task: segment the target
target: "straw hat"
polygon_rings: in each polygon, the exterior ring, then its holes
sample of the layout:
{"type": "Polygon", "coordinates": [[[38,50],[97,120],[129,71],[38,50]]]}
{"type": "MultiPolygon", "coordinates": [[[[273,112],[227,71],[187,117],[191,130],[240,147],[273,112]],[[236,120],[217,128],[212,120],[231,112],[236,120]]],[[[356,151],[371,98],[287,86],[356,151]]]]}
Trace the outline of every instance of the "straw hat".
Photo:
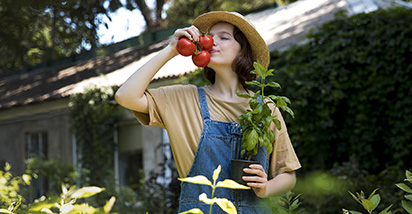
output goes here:
{"type": "Polygon", "coordinates": [[[254,61],[259,61],[264,67],[268,67],[270,58],[269,50],[265,42],[255,28],[252,23],[248,21],[245,17],[240,14],[235,12],[217,11],[213,11],[201,15],[194,20],[193,25],[203,32],[209,32],[211,27],[216,24],[220,22],[227,22],[235,26],[244,33],[248,40],[250,45],[251,45],[254,61]]]}

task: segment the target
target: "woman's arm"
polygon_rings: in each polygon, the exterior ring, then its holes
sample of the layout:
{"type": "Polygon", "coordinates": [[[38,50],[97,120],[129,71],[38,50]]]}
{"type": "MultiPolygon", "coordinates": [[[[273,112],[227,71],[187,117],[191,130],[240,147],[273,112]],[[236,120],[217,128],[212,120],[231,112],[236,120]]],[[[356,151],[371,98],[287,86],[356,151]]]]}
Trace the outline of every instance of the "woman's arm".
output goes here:
{"type": "Polygon", "coordinates": [[[179,38],[183,36],[193,40],[197,41],[200,35],[199,31],[196,27],[192,26],[190,27],[176,30],[169,45],[162,50],[153,58],[146,63],[127,79],[121,87],[116,91],[115,98],[118,103],[126,108],[139,112],[148,113],[147,105],[147,101],[146,97],[144,93],[155,74],[159,71],[161,67],[178,54],[176,47],[177,42],[179,38]]]}
{"type": "Polygon", "coordinates": [[[248,182],[249,180],[248,186],[252,187],[252,188],[257,196],[263,198],[280,195],[290,190],[295,186],[296,182],[295,171],[282,173],[271,179],[267,181],[267,175],[264,170],[262,166],[258,164],[254,164],[249,166],[249,168],[245,168],[244,171],[252,174],[256,174],[256,176],[246,176],[242,178],[248,182]]]}

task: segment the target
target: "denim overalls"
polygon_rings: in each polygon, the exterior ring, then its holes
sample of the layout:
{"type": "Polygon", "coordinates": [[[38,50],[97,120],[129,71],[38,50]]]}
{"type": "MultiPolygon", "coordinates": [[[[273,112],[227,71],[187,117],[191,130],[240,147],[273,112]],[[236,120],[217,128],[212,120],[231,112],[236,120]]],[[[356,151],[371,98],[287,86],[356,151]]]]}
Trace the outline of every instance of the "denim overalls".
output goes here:
{"type": "MultiPolygon", "coordinates": [[[[194,161],[187,177],[193,177],[197,175],[204,175],[213,183],[212,174],[219,164],[222,168],[217,181],[222,181],[226,179],[230,179],[230,170],[231,160],[238,156],[235,148],[236,144],[236,137],[233,133],[241,134],[241,126],[235,123],[211,120],[204,90],[203,88],[198,88],[200,106],[203,120],[203,128],[194,161]]],[[[259,199],[255,194],[252,189],[248,190],[236,190],[224,188],[216,188],[214,197],[219,198],[225,198],[230,200],[237,208],[239,214],[260,214],[271,213],[270,208],[259,203],[259,199]]],[[[199,208],[205,213],[209,213],[210,206],[198,200],[200,194],[205,193],[210,200],[212,190],[211,186],[194,184],[186,182],[182,182],[181,187],[181,193],[179,203],[179,213],[195,208],[199,208]]],[[[265,150],[262,146],[254,159],[261,163],[268,174],[268,157],[265,150]]],[[[215,203],[212,209],[212,214],[226,213],[215,203]]]]}

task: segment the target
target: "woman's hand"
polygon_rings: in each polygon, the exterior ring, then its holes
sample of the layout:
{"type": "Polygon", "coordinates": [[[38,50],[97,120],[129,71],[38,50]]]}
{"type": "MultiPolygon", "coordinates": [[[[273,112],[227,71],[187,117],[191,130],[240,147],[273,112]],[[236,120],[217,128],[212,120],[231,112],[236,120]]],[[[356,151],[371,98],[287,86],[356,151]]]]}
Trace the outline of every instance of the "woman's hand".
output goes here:
{"type": "Polygon", "coordinates": [[[265,171],[262,166],[263,165],[257,164],[253,164],[248,167],[250,168],[244,168],[244,172],[251,174],[255,174],[255,176],[243,176],[243,180],[247,182],[247,185],[251,187],[254,191],[257,196],[263,198],[267,197],[267,193],[266,195],[268,184],[268,180],[267,175],[265,171]]]}
{"type": "Polygon", "coordinates": [[[188,38],[188,39],[196,42],[199,41],[199,37],[201,36],[201,32],[194,26],[190,26],[190,27],[179,29],[176,30],[173,35],[172,39],[169,44],[170,47],[178,54],[177,50],[176,49],[176,45],[178,41],[181,37],[185,37],[188,38]]]}

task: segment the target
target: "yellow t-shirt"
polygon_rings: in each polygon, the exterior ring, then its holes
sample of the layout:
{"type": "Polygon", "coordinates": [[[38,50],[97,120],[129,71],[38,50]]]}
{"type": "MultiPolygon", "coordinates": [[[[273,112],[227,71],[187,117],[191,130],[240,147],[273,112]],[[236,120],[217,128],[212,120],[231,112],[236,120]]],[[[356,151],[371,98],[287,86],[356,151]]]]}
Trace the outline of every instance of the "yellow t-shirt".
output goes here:
{"type": "MultiPolygon", "coordinates": [[[[181,177],[187,176],[194,160],[203,127],[203,123],[198,96],[198,90],[196,86],[192,85],[173,85],[154,89],[150,89],[145,92],[148,103],[148,114],[133,112],[140,123],[146,126],[157,126],[167,129],[172,150],[178,171],[181,177]]],[[[282,130],[277,130],[273,124],[272,128],[275,134],[275,142],[273,142],[273,151],[270,157],[270,171],[268,176],[272,178],[281,173],[293,171],[301,167],[288,135],[285,123],[279,110],[277,108],[274,113],[281,122],[282,130]]],[[[239,123],[238,117],[249,108],[248,100],[241,102],[231,102],[223,100],[216,96],[207,87],[203,87],[205,92],[211,119],[224,122],[232,122],[239,123]]]]}

